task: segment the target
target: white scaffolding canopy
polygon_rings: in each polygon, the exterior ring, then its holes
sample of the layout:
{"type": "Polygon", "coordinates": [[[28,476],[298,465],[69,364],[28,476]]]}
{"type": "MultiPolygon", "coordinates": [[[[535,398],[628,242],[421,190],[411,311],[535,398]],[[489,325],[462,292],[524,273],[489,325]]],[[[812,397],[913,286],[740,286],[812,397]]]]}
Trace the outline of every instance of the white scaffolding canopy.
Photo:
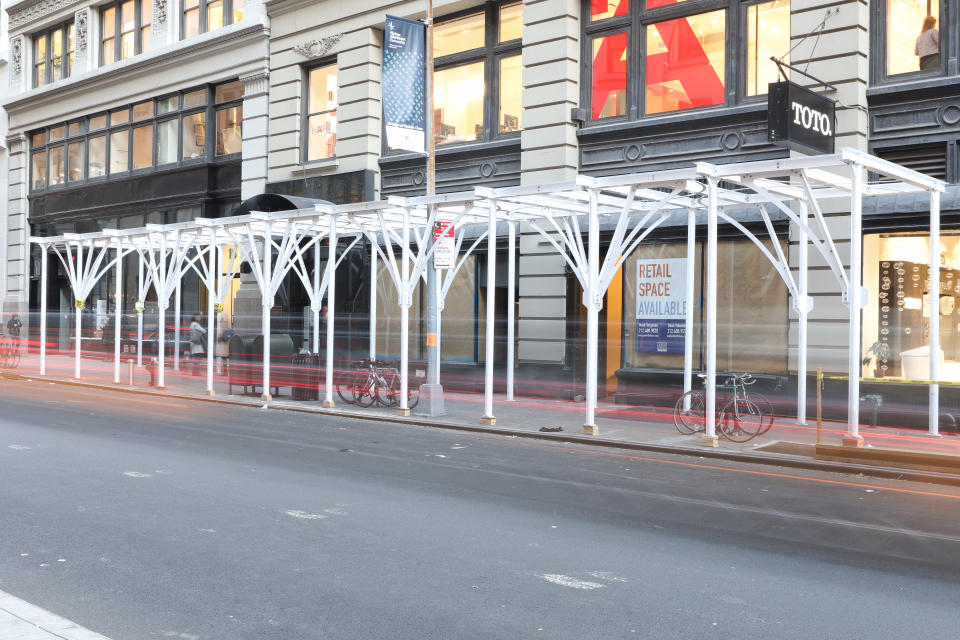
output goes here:
{"type": "MultiPolygon", "coordinates": [[[[706,215],[704,310],[706,377],[706,440],[715,442],[717,291],[717,228],[720,223],[731,225],[756,245],[781,277],[798,315],[798,422],[806,420],[807,318],[814,305],[807,286],[808,246],[812,246],[828,266],[849,312],[848,440],[859,441],[860,314],[867,293],[861,285],[862,197],[927,192],[930,198],[931,252],[931,290],[939,287],[939,196],[945,189],[944,182],[849,148],[837,154],[723,165],[700,163],[688,168],[605,177],[581,176],[570,182],[493,189],[480,187],[471,192],[384,200],[342,205],[317,205],[312,209],[208,219],[122,231],[30,238],[42,248],[43,288],[41,304],[45,313],[47,250],[54,250],[66,270],[79,308],[98,280],[111,268],[122,269],[122,257],[135,252],[149,269],[146,280],[140,279],[139,301],[153,285],[162,310],[184,272],[193,268],[208,285],[211,316],[214,300],[221,304],[235,273],[236,256],[250,265],[262,295],[264,346],[263,398],[269,401],[269,324],[274,295],[291,270],[307,290],[314,316],[313,350],[318,350],[318,321],[323,295],[328,299],[325,406],[332,406],[335,268],[363,236],[371,243],[371,280],[376,279],[378,258],[384,262],[396,290],[401,316],[401,412],[408,412],[409,312],[416,283],[426,277],[436,244],[429,241],[435,226],[455,232],[456,262],[438,286],[439,309],[463,260],[487,240],[487,302],[484,421],[493,424],[494,310],[498,222],[506,222],[508,233],[507,399],[513,399],[513,334],[515,229],[518,222],[543,236],[562,256],[581,285],[587,316],[587,342],[585,431],[596,434],[598,330],[604,295],[626,259],[661,225],[687,224],[687,259],[693,261],[697,214],[706,215]],[[851,257],[845,267],[822,206],[826,201],[849,211],[851,257]],[[799,240],[797,269],[791,269],[774,224],[785,219],[799,240]],[[305,257],[311,252],[319,265],[322,239],[328,239],[329,253],[324,274],[309,271],[305,257]],[[228,280],[215,261],[227,246],[235,248],[228,280]],[[759,234],[741,221],[748,211],[764,225],[759,234]],[[600,258],[601,227],[611,235],[605,256],[600,258]],[[349,237],[346,249],[337,257],[339,236],[349,237]]],[[[687,305],[683,390],[691,390],[693,304],[687,305]]],[[[938,432],[938,386],[930,384],[930,432],[938,432]]],[[[376,356],[376,293],[371,294],[371,358],[376,356]]],[[[939,319],[931,314],[930,353],[939,351],[939,319]]],[[[930,381],[939,380],[939,359],[930,357],[930,381]]],[[[77,319],[76,376],[80,375],[80,325],[77,319]]],[[[687,300],[693,300],[693,269],[687,269],[687,300]]],[[[208,351],[208,391],[212,393],[212,347],[208,351]]],[[[41,367],[44,361],[45,334],[41,338],[41,367]]],[[[119,303],[116,318],[119,339],[119,303]]]]}

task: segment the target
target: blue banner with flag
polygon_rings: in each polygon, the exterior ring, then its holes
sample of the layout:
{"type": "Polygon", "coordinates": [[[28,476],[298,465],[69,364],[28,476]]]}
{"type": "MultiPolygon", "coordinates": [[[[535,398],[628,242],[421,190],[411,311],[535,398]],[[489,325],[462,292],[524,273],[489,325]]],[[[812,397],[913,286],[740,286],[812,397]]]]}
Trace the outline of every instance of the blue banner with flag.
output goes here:
{"type": "Polygon", "coordinates": [[[425,25],[420,22],[387,15],[382,70],[382,93],[384,118],[388,149],[425,152],[425,25]]]}

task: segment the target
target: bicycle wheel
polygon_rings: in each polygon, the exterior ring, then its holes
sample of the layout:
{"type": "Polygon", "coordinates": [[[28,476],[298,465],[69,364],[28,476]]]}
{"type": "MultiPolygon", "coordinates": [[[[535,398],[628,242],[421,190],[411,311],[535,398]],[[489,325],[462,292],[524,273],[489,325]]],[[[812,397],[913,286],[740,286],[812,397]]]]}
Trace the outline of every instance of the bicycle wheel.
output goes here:
{"type": "Polygon", "coordinates": [[[703,391],[692,390],[685,393],[678,399],[674,413],[674,421],[677,429],[681,434],[691,435],[705,430],[705,399],[703,391]],[[684,405],[688,398],[689,402],[688,408],[684,409],[684,405]]]}
{"type": "Polygon", "coordinates": [[[21,358],[20,337],[15,337],[11,339],[11,351],[9,361],[10,368],[14,368],[18,367],[21,358]]]}
{"type": "Polygon", "coordinates": [[[756,437],[762,427],[762,416],[758,406],[751,401],[738,398],[730,401],[723,408],[717,423],[718,434],[731,442],[744,443],[756,437]]]}
{"type": "Polygon", "coordinates": [[[407,405],[410,410],[416,407],[419,401],[420,397],[420,389],[419,385],[413,385],[408,388],[408,401],[407,405]]]}
{"type": "Polygon", "coordinates": [[[376,388],[376,393],[377,401],[381,406],[388,407],[399,406],[399,399],[400,383],[399,376],[395,375],[388,375],[384,378],[382,383],[378,384],[376,388]]]}
{"type": "Polygon", "coordinates": [[[761,428],[756,435],[762,435],[768,432],[772,426],[774,418],[773,408],[770,402],[763,395],[751,393],[747,399],[751,402],[757,405],[762,417],[761,422],[761,428]]]}
{"type": "Polygon", "coordinates": [[[366,408],[372,406],[377,399],[376,384],[375,379],[373,375],[367,375],[362,381],[353,387],[354,403],[361,407],[366,408]]]}
{"type": "Polygon", "coordinates": [[[0,368],[7,368],[11,350],[9,343],[10,339],[6,336],[0,336],[0,368]]]}
{"type": "Polygon", "coordinates": [[[355,383],[336,383],[336,392],[343,402],[350,404],[356,404],[355,387],[355,383]]]}

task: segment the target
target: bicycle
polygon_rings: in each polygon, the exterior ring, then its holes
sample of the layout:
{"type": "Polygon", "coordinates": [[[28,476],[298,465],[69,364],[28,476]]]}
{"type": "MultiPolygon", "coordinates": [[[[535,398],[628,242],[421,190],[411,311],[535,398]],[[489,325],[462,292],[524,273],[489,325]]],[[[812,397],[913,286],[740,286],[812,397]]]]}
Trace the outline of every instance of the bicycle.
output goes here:
{"type": "MultiPolygon", "coordinates": [[[[722,437],[733,442],[743,443],[768,432],[772,426],[773,418],[772,405],[759,393],[749,394],[746,388],[757,381],[748,373],[731,375],[721,387],[732,390],[732,394],[716,413],[716,432],[722,437]]],[[[674,414],[675,426],[680,433],[690,435],[705,431],[706,401],[705,391],[692,390],[681,395],[676,404],[674,414]]],[[[702,380],[706,375],[700,374],[702,380]]]]}
{"type": "MultiPolygon", "coordinates": [[[[353,371],[347,379],[336,384],[338,396],[345,402],[363,407],[371,407],[375,402],[380,406],[390,407],[399,405],[400,387],[400,374],[396,362],[362,360],[353,364],[353,371]]],[[[409,385],[407,407],[413,409],[419,403],[419,387],[409,385]]]]}
{"type": "Polygon", "coordinates": [[[19,366],[21,355],[21,348],[20,329],[22,325],[17,315],[8,321],[7,326],[8,335],[0,336],[0,368],[15,368],[19,366]]]}

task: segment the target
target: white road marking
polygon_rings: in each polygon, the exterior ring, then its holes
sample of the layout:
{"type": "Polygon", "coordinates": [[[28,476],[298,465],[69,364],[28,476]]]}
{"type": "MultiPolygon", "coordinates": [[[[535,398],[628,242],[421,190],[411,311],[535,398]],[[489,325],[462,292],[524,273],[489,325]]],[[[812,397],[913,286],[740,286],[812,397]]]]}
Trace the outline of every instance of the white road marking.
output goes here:
{"type": "Polygon", "coordinates": [[[145,473],[133,471],[125,471],[124,474],[126,476],[136,478],[148,478],[152,477],[152,474],[145,473]]]}
{"type": "Polygon", "coordinates": [[[68,620],[0,590],[0,637],[9,639],[22,638],[32,640],[110,640],[105,636],[95,633],[68,620]]]}
{"type": "Polygon", "coordinates": [[[18,450],[29,450],[32,448],[30,447],[25,445],[13,444],[8,446],[9,449],[18,450]]]}
{"type": "Polygon", "coordinates": [[[581,580],[568,576],[560,574],[540,574],[539,577],[551,583],[570,588],[585,590],[592,590],[605,587],[605,585],[600,583],[581,580]]]}
{"type": "Polygon", "coordinates": [[[619,576],[607,571],[591,571],[586,573],[594,578],[615,583],[623,583],[627,582],[626,578],[619,576]]]}
{"type": "Polygon", "coordinates": [[[321,514],[316,514],[310,513],[300,510],[289,510],[284,512],[287,515],[295,518],[309,520],[315,520],[324,519],[328,516],[321,514]]]}

